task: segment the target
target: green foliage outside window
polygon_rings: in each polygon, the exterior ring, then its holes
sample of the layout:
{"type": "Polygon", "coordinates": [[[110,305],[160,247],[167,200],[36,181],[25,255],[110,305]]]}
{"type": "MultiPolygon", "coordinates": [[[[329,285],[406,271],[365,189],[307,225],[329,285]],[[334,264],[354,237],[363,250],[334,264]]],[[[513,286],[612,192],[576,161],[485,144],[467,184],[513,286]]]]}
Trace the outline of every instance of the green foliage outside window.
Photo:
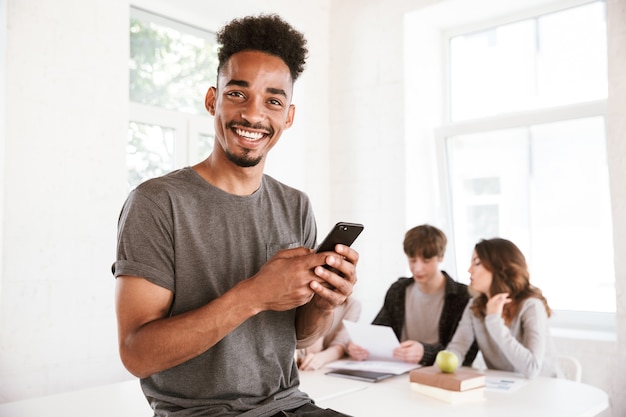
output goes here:
{"type": "Polygon", "coordinates": [[[213,36],[207,32],[207,37],[201,37],[179,31],[175,29],[131,17],[130,24],[130,79],[129,92],[131,101],[177,111],[195,114],[205,114],[204,99],[207,89],[215,83],[217,64],[217,46],[213,36]]]}

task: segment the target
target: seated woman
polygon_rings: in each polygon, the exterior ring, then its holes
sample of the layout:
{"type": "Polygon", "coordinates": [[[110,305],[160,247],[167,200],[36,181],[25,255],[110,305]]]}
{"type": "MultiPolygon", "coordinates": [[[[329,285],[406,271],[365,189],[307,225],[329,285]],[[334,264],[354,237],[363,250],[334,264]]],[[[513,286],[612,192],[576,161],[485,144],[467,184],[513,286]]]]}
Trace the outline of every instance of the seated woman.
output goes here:
{"type": "Polygon", "coordinates": [[[343,324],[343,319],[355,322],[358,321],[361,310],[361,303],[350,295],[344,303],[335,309],[333,322],[325,336],[319,339],[312,345],[305,349],[299,349],[296,353],[296,358],[299,370],[315,370],[320,368],[327,363],[340,359],[345,355],[346,350],[346,346],[350,340],[349,335],[343,324]]]}
{"type": "Polygon", "coordinates": [[[553,345],[550,337],[548,321],[551,314],[547,301],[538,288],[530,284],[526,261],[524,256],[517,246],[508,240],[500,238],[482,240],[476,244],[469,269],[470,279],[469,291],[474,297],[468,304],[454,336],[446,348],[456,354],[461,362],[475,340],[488,368],[519,373],[530,379],[538,375],[549,376],[557,376],[557,368],[553,356],[553,345]]]}

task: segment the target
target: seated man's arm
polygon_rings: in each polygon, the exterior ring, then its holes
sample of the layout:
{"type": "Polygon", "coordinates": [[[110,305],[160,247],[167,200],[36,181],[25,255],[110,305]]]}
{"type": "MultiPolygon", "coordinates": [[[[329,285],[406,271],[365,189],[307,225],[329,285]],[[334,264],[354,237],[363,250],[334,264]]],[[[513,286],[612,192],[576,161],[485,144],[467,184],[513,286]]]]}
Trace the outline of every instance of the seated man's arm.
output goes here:
{"type": "Polygon", "coordinates": [[[445,349],[445,346],[439,343],[432,344],[422,343],[424,352],[422,357],[419,363],[425,366],[433,365],[435,361],[436,356],[438,352],[445,349]]]}

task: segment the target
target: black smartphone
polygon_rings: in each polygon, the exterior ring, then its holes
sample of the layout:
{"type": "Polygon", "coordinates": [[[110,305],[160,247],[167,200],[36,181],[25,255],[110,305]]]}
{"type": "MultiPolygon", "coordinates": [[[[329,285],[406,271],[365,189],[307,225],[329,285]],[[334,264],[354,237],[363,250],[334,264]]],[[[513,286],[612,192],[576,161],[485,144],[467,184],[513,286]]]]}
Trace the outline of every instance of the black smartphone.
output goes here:
{"type": "Polygon", "coordinates": [[[315,252],[334,251],[337,244],[342,244],[350,247],[352,244],[363,230],[364,228],[363,224],[343,222],[338,222],[331,230],[325,238],[317,248],[315,252]]]}
{"type": "MultiPolygon", "coordinates": [[[[342,244],[350,247],[352,244],[363,230],[364,226],[358,223],[338,222],[331,230],[325,238],[317,248],[316,252],[334,251],[337,244],[342,244]]],[[[338,274],[338,275],[343,276],[339,271],[325,264],[323,267],[338,274]]]]}

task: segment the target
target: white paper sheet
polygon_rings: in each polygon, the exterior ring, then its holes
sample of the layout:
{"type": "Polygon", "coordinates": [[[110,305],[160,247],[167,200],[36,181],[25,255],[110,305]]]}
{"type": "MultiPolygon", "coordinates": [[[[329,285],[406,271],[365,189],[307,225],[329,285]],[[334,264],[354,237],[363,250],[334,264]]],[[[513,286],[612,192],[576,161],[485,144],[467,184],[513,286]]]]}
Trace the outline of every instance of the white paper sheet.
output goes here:
{"type": "Polygon", "coordinates": [[[400,344],[391,327],[352,322],[344,319],[343,323],[349,334],[352,342],[369,351],[369,360],[400,361],[393,357],[393,350],[400,344]]]}
{"type": "Polygon", "coordinates": [[[489,391],[500,392],[505,392],[510,393],[516,391],[528,383],[526,379],[507,377],[487,377],[485,389],[489,391]]]}
{"type": "Polygon", "coordinates": [[[420,365],[407,363],[393,357],[393,350],[400,344],[391,327],[361,323],[355,323],[344,319],[343,323],[350,336],[352,342],[360,346],[369,351],[369,357],[366,361],[340,360],[326,365],[329,368],[359,370],[390,373],[395,375],[399,375],[420,367],[420,365]]]}

